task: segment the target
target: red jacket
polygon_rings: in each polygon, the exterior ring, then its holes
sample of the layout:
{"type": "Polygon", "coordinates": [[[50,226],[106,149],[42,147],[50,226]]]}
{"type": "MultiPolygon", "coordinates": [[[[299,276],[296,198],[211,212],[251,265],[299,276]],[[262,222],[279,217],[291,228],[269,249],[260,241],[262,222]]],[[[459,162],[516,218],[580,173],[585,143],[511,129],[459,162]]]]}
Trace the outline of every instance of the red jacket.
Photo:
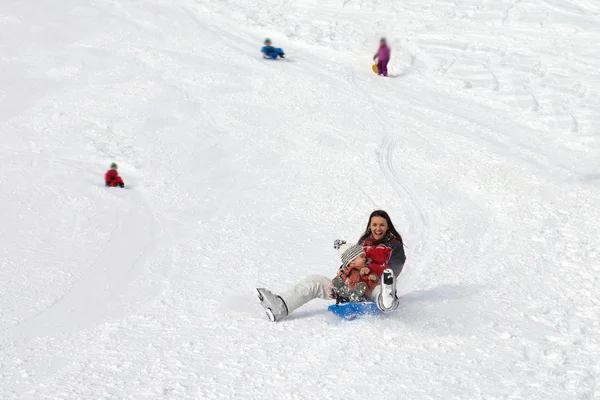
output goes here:
{"type": "Polygon", "coordinates": [[[396,277],[400,274],[406,261],[406,257],[403,244],[397,239],[393,235],[389,234],[382,242],[376,245],[371,244],[375,241],[371,237],[362,242],[365,250],[367,259],[371,259],[369,266],[372,272],[380,276],[382,275],[384,269],[389,268],[393,270],[396,277]]]}
{"type": "Polygon", "coordinates": [[[113,169],[111,169],[106,172],[105,177],[105,183],[109,186],[117,186],[118,184],[122,184],[124,183],[121,177],[119,176],[117,171],[113,169]]]}

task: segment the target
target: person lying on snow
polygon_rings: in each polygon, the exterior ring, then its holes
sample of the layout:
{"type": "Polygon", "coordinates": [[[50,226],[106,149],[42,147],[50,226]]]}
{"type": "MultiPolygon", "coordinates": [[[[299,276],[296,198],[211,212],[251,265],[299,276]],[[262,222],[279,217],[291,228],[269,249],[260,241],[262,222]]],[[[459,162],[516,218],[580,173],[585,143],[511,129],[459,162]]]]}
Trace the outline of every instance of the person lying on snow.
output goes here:
{"type": "Polygon", "coordinates": [[[382,75],[387,77],[388,73],[387,68],[390,58],[391,50],[388,46],[385,38],[380,38],[380,45],[378,50],[376,54],[374,55],[373,60],[377,60],[378,75],[382,75]]]}
{"type": "Polygon", "coordinates": [[[264,46],[262,47],[261,51],[263,54],[264,58],[275,59],[278,57],[283,58],[285,57],[285,54],[281,48],[276,48],[272,45],[271,41],[268,37],[264,42],[264,46]]]}
{"type": "Polygon", "coordinates": [[[371,295],[379,281],[378,275],[372,272],[368,265],[371,261],[366,259],[366,254],[362,245],[351,245],[342,240],[336,240],[333,247],[340,251],[341,255],[342,264],[339,268],[336,276],[332,281],[332,296],[338,302],[359,302],[367,300],[371,295]]]}
{"type": "MultiPolygon", "coordinates": [[[[369,296],[370,300],[376,302],[378,308],[385,313],[398,309],[399,302],[396,292],[396,279],[402,272],[406,259],[402,237],[395,228],[387,212],[380,210],[375,210],[370,215],[365,232],[360,237],[358,244],[363,247],[366,256],[370,261],[367,266],[370,270],[369,276],[373,274],[377,275],[379,281],[369,296]]],[[[267,316],[273,322],[282,320],[298,308],[312,300],[319,298],[329,300],[335,298],[332,289],[332,279],[322,275],[311,275],[279,295],[265,288],[257,288],[256,293],[259,301],[265,310],[267,316]]]]}
{"type": "Polygon", "coordinates": [[[118,186],[122,188],[124,188],[124,183],[122,179],[118,174],[117,170],[118,168],[117,164],[113,162],[110,166],[110,169],[106,172],[105,177],[105,186],[108,187],[114,187],[118,186]]]}

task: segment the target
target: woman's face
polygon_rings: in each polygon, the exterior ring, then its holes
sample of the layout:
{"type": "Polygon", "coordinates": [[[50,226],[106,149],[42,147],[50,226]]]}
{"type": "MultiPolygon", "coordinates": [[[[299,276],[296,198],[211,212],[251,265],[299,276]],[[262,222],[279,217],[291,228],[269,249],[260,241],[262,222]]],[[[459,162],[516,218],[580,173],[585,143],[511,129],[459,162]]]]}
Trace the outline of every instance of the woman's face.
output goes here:
{"type": "Polygon", "coordinates": [[[379,240],[383,238],[387,234],[388,230],[388,225],[386,219],[378,216],[375,216],[371,218],[370,224],[370,228],[372,235],[375,240],[379,240]]]}

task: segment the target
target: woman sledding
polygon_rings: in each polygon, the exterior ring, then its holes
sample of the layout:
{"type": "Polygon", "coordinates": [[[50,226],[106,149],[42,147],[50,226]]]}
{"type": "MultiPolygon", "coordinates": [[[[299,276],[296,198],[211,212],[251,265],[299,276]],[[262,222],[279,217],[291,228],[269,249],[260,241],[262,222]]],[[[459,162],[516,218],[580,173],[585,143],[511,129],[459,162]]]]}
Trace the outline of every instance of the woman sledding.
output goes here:
{"type": "Polygon", "coordinates": [[[349,246],[337,240],[335,244],[342,253],[342,265],[338,271],[338,276],[346,285],[348,276],[344,276],[344,272],[358,269],[358,276],[349,281],[355,283],[354,287],[348,285],[346,290],[341,286],[339,280],[319,275],[310,276],[286,291],[278,295],[265,288],[258,288],[257,293],[260,303],[265,309],[267,315],[271,321],[279,321],[304,304],[316,298],[333,300],[343,291],[350,296],[357,288],[359,283],[364,282],[365,294],[369,300],[376,302],[379,309],[384,312],[388,312],[398,309],[398,299],[396,295],[396,279],[403,269],[406,259],[401,235],[396,230],[388,214],[380,209],[371,213],[366,229],[355,246],[349,246]],[[354,263],[358,268],[347,269],[354,263]],[[364,257],[364,262],[359,259],[364,257]]]}

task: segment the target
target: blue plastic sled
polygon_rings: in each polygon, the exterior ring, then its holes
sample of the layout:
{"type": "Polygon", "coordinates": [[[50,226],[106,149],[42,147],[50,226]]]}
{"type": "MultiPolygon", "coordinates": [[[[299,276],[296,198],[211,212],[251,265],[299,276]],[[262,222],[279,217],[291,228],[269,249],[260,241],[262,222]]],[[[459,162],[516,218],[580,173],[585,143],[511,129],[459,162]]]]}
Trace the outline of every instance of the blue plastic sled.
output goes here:
{"type": "Polygon", "coordinates": [[[267,60],[280,60],[279,56],[278,55],[272,56],[274,55],[267,55],[263,54],[263,58],[267,60]]]}
{"type": "Polygon", "coordinates": [[[374,302],[369,302],[353,303],[349,302],[347,303],[333,304],[328,307],[328,310],[334,314],[344,319],[348,320],[352,320],[365,315],[374,315],[382,313],[374,302]]]}

